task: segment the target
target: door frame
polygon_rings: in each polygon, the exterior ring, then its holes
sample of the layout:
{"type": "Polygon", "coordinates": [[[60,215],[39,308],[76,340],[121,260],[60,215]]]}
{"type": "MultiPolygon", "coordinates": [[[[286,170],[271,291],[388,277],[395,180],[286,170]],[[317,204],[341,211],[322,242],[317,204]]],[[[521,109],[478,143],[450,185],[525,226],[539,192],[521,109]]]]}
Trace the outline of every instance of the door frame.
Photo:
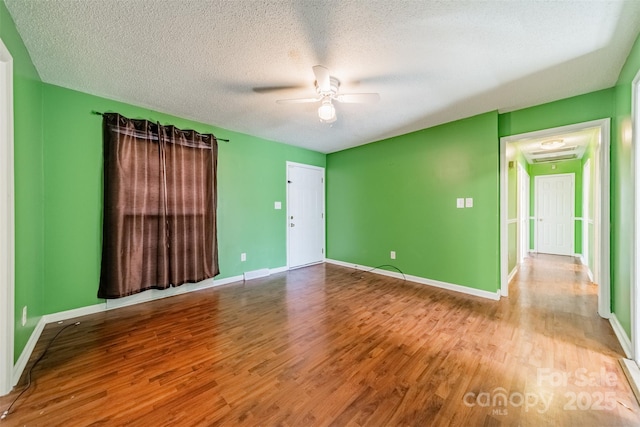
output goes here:
{"type": "Polygon", "coordinates": [[[560,174],[539,175],[534,177],[534,199],[535,203],[534,208],[535,215],[534,226],[534,234],[535,238],[534,243],[534,252],[539,253],[538,243],[540,239],[539,238],[539,229],[538,225],[539,221],[539,205],[538,201],[539,191],[539,181],[546,179],[550,179],[560,177],[571,177],[571,188],[572,192],[571,199],[571,215],[570,240],[572,249],[569,254],[559,254],[557,255],[574,256],[575,252],[575,209],[576,211],[575,200],[576,196],[575,189],[575,181],[576,183],[575,173],[562,173],[560,174]]]}
{"type": "Polygon", "coordinates": [[[631,347],[632,357],[636,364],[640,366],[640,267],[637,262],[640,252],[640,142],[640,71],[638,71],[632,83],[632,112],[631,121],[632,143],[632,156],[631,179],[634,184],[633,199],[634,212],[633,217],[632,231],[633,238],[631,256],[631,279],[632,284],[630,292],[631,296],[631,347]]]}
{"type": "Polygon", "coordinates": [[[530,246],[530,224],[529,220],[530,216],[530,176],[521,164],[517,161],[517,211],[518,223],[517,234],[518,238],[517,245],[517,264],[523,263],[530,246]]]}
{"type": "Polygon", "coordinates": [[[500,291],[503,296],[508,296],[508,250],[507,227],[507,168],[506,151],[508,143],[528,138],[546,138],[562,133],[567,133],[589,128],[599,127],[600,139],[596,152],[595,159],[596,210],[594,214],[597,248],[594,254],[595,262],[594,280],[598,283],[598,313],[601,317],[609,319],[611,315],[610,306],[610,165],[610,117],[581,123],[502,137],[500,139],[500,267],[500,291]]]}
{"type": "Polygon", "coordinates": [[[286,178],[285,182],[286,188],[286,214],[285,218],[286,236],[286,267],[287,269],[291,268],[290,258],[290,231],[289,220],[290,214],[289,207],[291,206],[290,201],[290,195],[288,182],[289,180],[289,167],[299,167],[316,170],[322,172],[322,210],[323,214],[322,229],[322,243],[324,250],[324,254],[322,262],[325,262],[326,258],[326,177],[325,168],[317,166],[289,161],[286,161],[286,171],[285,169],[286,178]]]}
{"type": "Polygon", "coordinates": [[[14,140],[13,99],[13,62],[11,53],[0,39],[0,199],[7,202],[5,207],[0,210],[0,396],[9,393],[13,386],[14,331],[15,277],[15,242],[14,197],[14,140]]]}
{"type": "Polygon", "coordinates": [[[587,159],[582,168],[582,212],[581,219],[582,225],[581,229],[582,239],[582,254],[583,262],[588,268],[588,272],[591,280],[594,281],[592,267],[589,262],[590,254],[590,248],[589,250],[590,243],[589,230],[591,211],[590,207],[591,203],[591,195],[593,191],[591,187],[591,159],[587,159]]]}

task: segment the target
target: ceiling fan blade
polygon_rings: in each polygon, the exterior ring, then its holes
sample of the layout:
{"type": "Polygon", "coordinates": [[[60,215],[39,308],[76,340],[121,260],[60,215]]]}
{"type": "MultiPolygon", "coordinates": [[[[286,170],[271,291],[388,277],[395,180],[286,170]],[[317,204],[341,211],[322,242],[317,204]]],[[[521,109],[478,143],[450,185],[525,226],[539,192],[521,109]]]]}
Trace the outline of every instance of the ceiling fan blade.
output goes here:
{"type": "Polygon", "coordinates": [[[298,98],[296,99],[285,99],[277,100],[276,102],[280,104],[288,104],[309,103],[318,102],[323,98],[298,98]]]}
{"type": "Polygon", "coordinates": [[[268,93],[278,91],[294,89],[299,89],[304,88],[307,86],[297,85],[283,85],[281,86],[270,86],[256,87],[252,88],[252,91],[256,93],[268,93]]]}
{"type": "Polygon", "coordinates": [[[377,93],[353,93],[351,94],[341,94],[336,96],[335,100],[342,103],[374,103],[380,101],[380,95],[377,93]]]}
{"type": "Polygon", "coordinates": [[[330,77],[328,69],[320,65],[315,65],[313,69],[320,92],[329,92],[331,89],[330,77]]]}

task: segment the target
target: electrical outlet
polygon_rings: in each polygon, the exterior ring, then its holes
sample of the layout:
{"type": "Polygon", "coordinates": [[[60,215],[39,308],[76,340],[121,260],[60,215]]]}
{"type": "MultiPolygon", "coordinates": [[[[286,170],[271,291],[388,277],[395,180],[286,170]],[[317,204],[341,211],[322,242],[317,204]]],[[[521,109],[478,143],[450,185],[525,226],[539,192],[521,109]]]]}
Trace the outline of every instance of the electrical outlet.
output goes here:
{"type": "Polygon", "coordinates": [[[465,206],[465,199],[463,198],[457,198],[456,201],[456,207],[459,208],[464,208],[465,206]]]}
{"type": "Polygon", "coordinates": [[[465,207],[468,208],[472,208],[473,206],[473,198],[466,198],[465,201],[465,207]]]}
{"type": "Polygon", "coordinates": [[[246,261],[246,253],[241,253],[240,260],[241,258],[241,262],[242,262],[246,261]]]}
{"type": "Polygon", "coordinates": [[[21,320],[22,326],[25,326],[27,322],[27,306],[24,306],[22,312],[22,322],[21,320]]]}
{"type": "Polygon", "coordinates": [[[390,254],[390,258],[392,259],[396,259],[396,253],[395,251],[391,251],[390,254]]]}

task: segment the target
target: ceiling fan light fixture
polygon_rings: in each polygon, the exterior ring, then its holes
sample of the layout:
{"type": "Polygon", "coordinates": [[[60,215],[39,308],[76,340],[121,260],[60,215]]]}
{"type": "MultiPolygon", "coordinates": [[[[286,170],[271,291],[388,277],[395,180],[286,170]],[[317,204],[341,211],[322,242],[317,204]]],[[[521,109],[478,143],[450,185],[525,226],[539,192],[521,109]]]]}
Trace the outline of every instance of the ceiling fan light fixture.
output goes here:
{"type": "Polygon", "coordinates": [[[318,109],[318,115],[322,123],[332,123],[336,121],[336,113],[335,108],[329,99],[327,99],[322,101],[322,105],[318,109]]]}
{"type": "Polygon", "coordinates": [[[565,143],[562,139],[554,139],[550,140],[544,141],[540,143],[540,147],[544,150],[554,150],[562,147],[566,144],[565,143]]]}

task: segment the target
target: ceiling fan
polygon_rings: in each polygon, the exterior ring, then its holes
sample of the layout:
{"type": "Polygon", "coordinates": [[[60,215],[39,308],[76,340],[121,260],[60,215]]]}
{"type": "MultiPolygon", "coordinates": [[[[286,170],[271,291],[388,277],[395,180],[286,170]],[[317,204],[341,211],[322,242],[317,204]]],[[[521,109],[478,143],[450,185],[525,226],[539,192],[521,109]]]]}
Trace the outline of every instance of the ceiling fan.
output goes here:
{"type": "Polygon", "coordinates": [[[313,98],[306,98],[284,99],[275,101],[280,104],[312,103],[317,102],[321,102],[318,113],[321,122],[326,123],[332,123],[336,121],[336,113],[335,108],[332,102],[335,101],[342,103],[376,103],[380,98],[379,93],[355,93],[339,94],[340,81],[335,77],[330,75],[328,69],[320,65],[317,65],[312,68],[316,78],[315,85],[317,96],[313,98]]]}

